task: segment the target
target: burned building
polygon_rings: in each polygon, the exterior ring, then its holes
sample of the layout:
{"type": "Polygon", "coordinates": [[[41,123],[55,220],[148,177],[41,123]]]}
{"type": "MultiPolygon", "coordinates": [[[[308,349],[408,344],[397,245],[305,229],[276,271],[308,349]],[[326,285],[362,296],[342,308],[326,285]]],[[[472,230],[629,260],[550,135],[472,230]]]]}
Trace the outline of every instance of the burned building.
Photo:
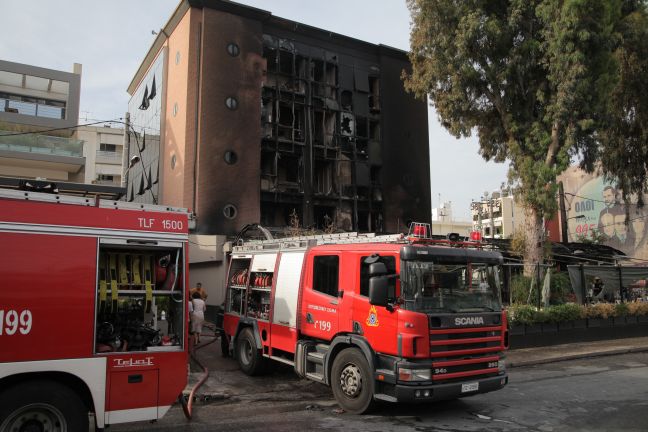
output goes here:
{"type": "Polygon", "coordinates": [[[274,16],[269,12],[222,0],[183,0],[156,39],[127,89],[132,97],[129,110],[138,141],[131,140],[130,159],[136,155],[141,162],[129,170],[128,201],[159,203],[190,208],[196,212],[198,233],[232,235],[248,222],[283,228],[296,218],[305,227],[325,228],[334,225],[343,230],[390,232],[402,231],[409,220],[428,221],[431,213],[427,113],[426,103],[405,92],[400,74],[410,66],[405,52],[382,45],[375,45],[274,16]]]}

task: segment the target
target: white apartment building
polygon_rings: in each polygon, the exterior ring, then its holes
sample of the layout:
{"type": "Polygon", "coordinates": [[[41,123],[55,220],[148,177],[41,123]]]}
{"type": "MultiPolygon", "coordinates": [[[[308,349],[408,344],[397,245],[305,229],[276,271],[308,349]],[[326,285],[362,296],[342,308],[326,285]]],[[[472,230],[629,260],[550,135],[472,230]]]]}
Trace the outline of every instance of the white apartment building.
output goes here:
{"type": "Polygon", "coordinates": [[[489,199],[487,196],[471,204],[472,230],[481,232],[483,238],[495,238],[500,239],[511,238],[516,230],[523,228],[525,218],[524,213],[524,209],[515,202],[513,196],[503,196],[498,192],[493,192],[489,199]]]}
{"type": "Polygon", "coordinates": [[[456,233],[462,236],[468,237],[472,228],[471,222],[467,221],[457,221],[453,219],[452,206],[451,200],[441,203],[441,206],[432,209],[432,225],[431,227],[433,235],[446,235],[450,233],[456,233]]]}
{"type": "Polygon", "coordinates": [[[83,155],[86,159],[84,183],[117,186],[121,186],[122,170],[122,162],[124,135],[124,130],[121,128],[115,128],[104,126],[86,126],[77,128],[76,137],[84,142],[83,149],[83,155]]]}
{"type": "Polygon", "coordinates": [[[78,119],[81,73],[81,65],[74,63],[72,72],[66,72],[0,60],[0,177],[27,179],[41,178],[58,181],[81,181],[85,162],[82,152],[82,142],[72,137],[78,119]]]}

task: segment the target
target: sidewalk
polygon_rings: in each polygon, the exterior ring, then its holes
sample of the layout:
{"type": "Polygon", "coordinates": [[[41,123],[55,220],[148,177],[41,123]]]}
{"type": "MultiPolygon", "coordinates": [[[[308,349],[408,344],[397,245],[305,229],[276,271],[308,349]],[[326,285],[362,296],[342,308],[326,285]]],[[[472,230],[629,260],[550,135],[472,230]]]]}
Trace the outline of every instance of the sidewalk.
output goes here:
{"type": "Polygon", "coordinates": [[[636,338],[628,338],[576,343],[532,348],[516,349],[510,350],[506,352],[506,359],[507,367],[522,367],[550,363],[560,361],[611,355],[648,351],[648,337],[638,337],[636,338]]]}
{"type": "MultiPolygon", "coordinates": [[[[234,401],[277,400],[293,400],[308,399],[320,396],[325,398],[330,396],[326,387],[312,381],[299,379],[290,366],[277,363],[269,374],[257,377],[249,377],[241,373],[236,362],[233,358],[222,358],[219,340],[209,344],[204,343],[214,338],[204,337],[202,346],[196,350],[196,354],[201,363],[209,369],[209,378],[196,392],[197,402],[210,402],[227,399],[234,401]]],[[[506,352],[507,368],[516,368],[584,358],[640,352],[648,352],[648,337],[640,337],[577,343],[533,348],[515,349],[506,352]]],[[[203,375],[202,370],[193,360],[186,395],[203,375]]]]}

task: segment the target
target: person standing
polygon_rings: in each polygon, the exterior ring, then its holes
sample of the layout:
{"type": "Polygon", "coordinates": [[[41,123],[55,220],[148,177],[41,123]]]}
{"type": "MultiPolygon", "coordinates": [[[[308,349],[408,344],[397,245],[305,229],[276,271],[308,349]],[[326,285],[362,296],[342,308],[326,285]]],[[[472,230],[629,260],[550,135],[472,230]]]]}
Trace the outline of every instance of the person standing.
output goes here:
{"type": "Polygon", "coordinates": [[[200,294],[202,300],[206,300],[207,298],[207,294],[206,290],[202,287],[202,283],[198,282],[197,284],[196,282],[196,287],[191,289],[189,294],[193,295],[196,292],[200,294]]]}
{"type": "Polygon", "coordinates": [[[201,335],[204,319],[204,313],[206,310],[206,305],[199,292],[195,292],[192,294],[191,307],[191,330],[194,340],[194,344],[200,344],[200,333],[201,335]]]}

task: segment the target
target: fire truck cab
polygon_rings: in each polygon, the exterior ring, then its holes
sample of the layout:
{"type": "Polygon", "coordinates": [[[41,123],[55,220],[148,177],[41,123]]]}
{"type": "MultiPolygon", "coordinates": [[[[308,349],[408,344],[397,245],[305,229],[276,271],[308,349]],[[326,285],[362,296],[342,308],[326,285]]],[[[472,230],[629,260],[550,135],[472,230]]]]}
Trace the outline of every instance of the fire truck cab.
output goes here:
{"type": "Polygon", "coordinates": [[[88,431],[89,413],[93,413],[98,428],[117,423],[157,419],[163,416],[185,388],[187,377],[187,248],[189,220],[187,210],[89,198],[9,190],[0,190],[0,370],[0,431],[42,430],[88,431]]]}
{"type": "Polygon", "coordinates": [[[300,376],[329,385],[342,408],[355,414],[367,411],[375,400],[398,402],[423,402],[463,397],[500,389],[507,383],[503,352],[507,346],[506,317],[501,305],[499,282],[502,260],[499,252],[481,250],[476,243],[438,242],[416,236],[373,236],[350,234],[250,242],[233,248],[230,264],[224,324],[225,350],[234,353],[242,370],[249,374],[261,373],[269,359],[290,364],[300,376]]]}

